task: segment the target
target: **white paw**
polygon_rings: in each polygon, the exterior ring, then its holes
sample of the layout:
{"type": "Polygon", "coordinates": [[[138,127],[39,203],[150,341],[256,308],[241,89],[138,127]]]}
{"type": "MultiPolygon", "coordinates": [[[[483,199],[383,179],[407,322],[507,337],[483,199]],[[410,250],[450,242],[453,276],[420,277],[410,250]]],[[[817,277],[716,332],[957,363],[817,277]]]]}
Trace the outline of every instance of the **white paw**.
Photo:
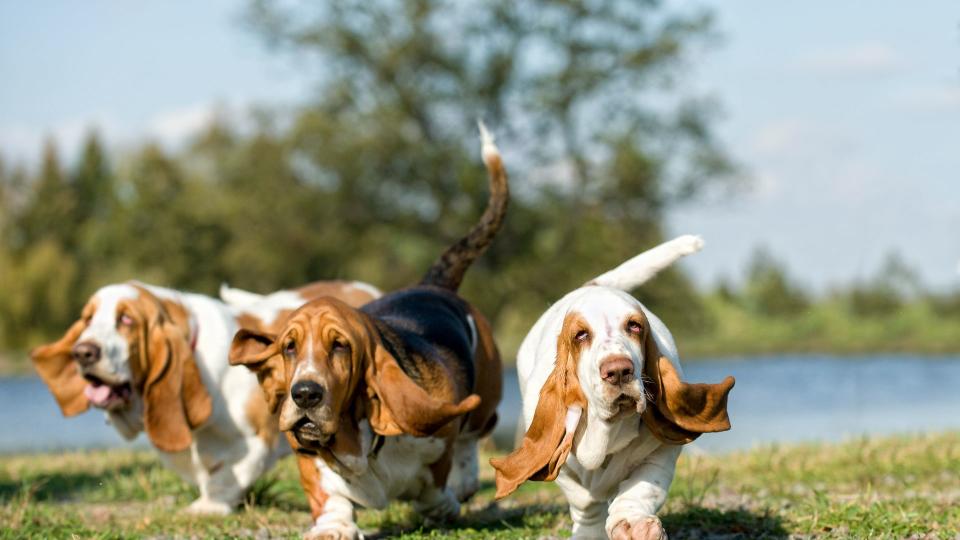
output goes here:
{"type": "Polygon", "coordinates": [[[414,505],[416,511],[424,516],[424,524],[429,527],[448,522],[458,517],[460,512],[460,506],[450,489],[446,489],[441,493],[443,494],[430,504],[419,503],[414,505]]]}
{"type": "Polygon", "coordinates": [[[194,515],[210,515],[225,516],[233,512],[233,506],[224,502],[201,498],[196,500],[187,507],[187,512],[194,515]]]}
{"type": "Polygon", "coordinates": [[[611,540],[668,540],[667,534],[660,520],[655,516],[647,516],[633,520],[624,520],[619,522],[610,533],[611,540]]]}
{"type": "Polygon", "coordinates": [[[339,522],[340,523],[324,523],[315,525],[303,535],[304,540],[354,540],[363,538],[355,524],[339,522]]]}

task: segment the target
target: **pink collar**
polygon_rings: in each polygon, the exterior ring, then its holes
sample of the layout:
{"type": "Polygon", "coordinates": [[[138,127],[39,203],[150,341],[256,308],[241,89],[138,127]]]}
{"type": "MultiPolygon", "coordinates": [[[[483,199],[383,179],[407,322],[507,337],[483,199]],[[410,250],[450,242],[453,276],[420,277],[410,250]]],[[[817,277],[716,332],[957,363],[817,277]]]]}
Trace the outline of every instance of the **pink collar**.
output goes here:
{"type": "Polygon", "coordinates": [[[199,325],[197,324],[194,329],[190,344],[191,351],[195,351],[197,343],[199,332],[199,325]]]}

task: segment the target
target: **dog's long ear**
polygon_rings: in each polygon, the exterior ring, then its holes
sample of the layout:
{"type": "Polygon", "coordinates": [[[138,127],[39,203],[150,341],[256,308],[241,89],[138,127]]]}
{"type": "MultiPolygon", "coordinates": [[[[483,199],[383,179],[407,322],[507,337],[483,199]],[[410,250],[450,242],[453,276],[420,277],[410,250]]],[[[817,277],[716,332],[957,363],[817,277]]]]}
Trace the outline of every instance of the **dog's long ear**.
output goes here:
{"type": "Polygon", "coordinates": [[[241,329],[234,335],[229,354],[229,363],[234,366],[242,365],[256,374],[271,414],[277,413],[286,394],[286,383],[284,362],[277,348],[276,340],[277,336],[269,333],[263,333],[247,329],[241,329]]]}
{"type": "Polygon", "coordinates": [[[569,315],[558,338],[556,359],[554,368],[541,389],[538,403],[531,423],[519,448],[503,458],[494,458],[489,461],[496,471],[496,498],[502,498],[513,492],[526,480],[550,481],[555,480],[573,445],[573,440],[581,416],[587,405],[577,374],[577,359],[571,348],[572,338],[569,327],[571,319],[569,315]]]}
{"type": "Polygon", "coordinates": [[[727,408],[728,395],[736,380],[729,375],[720,384],[692,384],[682,381],[670,360],[661,354],[648,326],[644,347],[644,385],[649,400],[642,416],[644,423],[654,436],[665,443],[677,445],[690,443],[703,433],[725,431],[731,428],[727,408]]]}
{"type": "Polygon", "coordinates": [[[89,408],[89,401],[83,392],[88,383],[81,376],[77,364],[72,360],[71,349],[86,327],[86,323],[81,319],[72,324],[63,337],[55,342],[37,347],[30,354],[32,362],[38,374],[48,387],[55,398],[64,416],[69,417],[82,413],[89,408]]]}
{"type": "Polygon", "coordinates": [[[147,367],[143,393],[145,430],[152,443],[160,450],[168,452],[177,452],[187,449],[192,441],[191,431],[206,422],[212,412],[212,400],[202,381],[190,345],[190,329],[186,314],[182,308],[173,304],[160,302],[154,298],[155,305],[143,329],[141,352],[141,365],[147,367]]]}
{"type": "Polygon", "coordinates": [[[403,434],[409,434],[417,436],[429,436],[458,416],[465,414],[475,409],[480,403],[480,398],[475,394],[470,395],[458,403],[447,402],[432,396],[405,373],[394,357],[379,341],[375,340],[364,376],[367,395],[369,418],[373,430],[380,435],[389,436],[403,434]]]}

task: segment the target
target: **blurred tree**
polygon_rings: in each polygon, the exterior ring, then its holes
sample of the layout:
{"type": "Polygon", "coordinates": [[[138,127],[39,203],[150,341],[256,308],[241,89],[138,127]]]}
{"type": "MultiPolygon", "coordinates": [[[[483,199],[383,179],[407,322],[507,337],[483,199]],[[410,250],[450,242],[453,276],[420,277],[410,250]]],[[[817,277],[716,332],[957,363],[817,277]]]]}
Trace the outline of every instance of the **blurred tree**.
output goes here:
{"type": "Polygon", "coordinates": [[[748,266],[747,275],[747,281],[741,296],[747,308],[757,314],[767,316],[792,316],[800,314],[809,307],[810,301],[806,293],[798,286],[792,283],[783,264],[776,260],[766,248],[761,247],[756,249],[748,266]]]}
{"type": "Polygon", "coordinates": [[[15,252],[19,252],[41,241],[51,241],[63,246],[72,244],[74,225],[69,218],[75,211],[75,202],[61,166],[54,141],[47,140],[44,146],[39,177],[33,182],[27,202],[19,215],[14,218],[17,230],[12,247],[15,252]]]}
{"type": "Polygon", "coordinates": [[[854,284],[847,293],[847,299],[850,310],[856,315],[867,316],[887,316],[895,314],[908,300],[922,294],[922,286],[915,271],[909,267],[898,253],[890,253],[885,258],[880,269],[874,278],[867,281],[854,284]]]}
{"type": "MultiPolygon", "coordinates": [[[[711,185],[729,185],[735,170],[712,136],[710,104],[674,84],[688,51],[712,38],[712,20],[707,12],[681,12],[657,2],[602,1],[500,0],[453,2],[418,0],[409,2],[347,0],[323,3],[252,1],[248,21],[272,46],[294,53],[318,76],[317,98],[297,115],[291,131],[291,158],[298,181],[325,194],[325,204],[302,216],[309,228],[337,228],[352,252],[335,269],[392,288],[415,281],[440,250],[475,221],[485,203],[486,180],[478,164],[475,119],[484,116],[498,134],[512,175],[514,197],[506,229],[469,275],[463,291],[496,319],[530,322],[549,300],[661,240],[663,210],[700,194],[711,185]]],[[[656,284],[673,290],[657,296],[655,310],[674,299],[691,297],[690,284],[679,274],[656,284]]]]}

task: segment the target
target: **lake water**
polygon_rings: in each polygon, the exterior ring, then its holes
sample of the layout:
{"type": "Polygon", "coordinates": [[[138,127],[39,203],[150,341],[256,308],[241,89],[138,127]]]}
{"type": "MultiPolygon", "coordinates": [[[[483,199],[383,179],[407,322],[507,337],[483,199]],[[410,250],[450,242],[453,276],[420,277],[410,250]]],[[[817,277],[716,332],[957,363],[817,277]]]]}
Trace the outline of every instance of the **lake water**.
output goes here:
{"type": "MultiPolygon", "coordinates": [[[[908,355],[877,355],[866,357],[847,357],[804,355],[779,356],[687,362],[684,366],[685,379],[694,382],[719,382],[725,375],[735,375],[737,383],[730,396],[729,409],[733,429],[727,433],[703,435],[695,444],[700,450],[713,453],[748,448],[760,444],[807,441],[836,441],[855,436],[960,429],[960,357],[920,357],[908,355]]],[[[0,453],[78,448],[97,448],[129,445],[105,422],[101,412],[92,411],[70,419],[62,418],[52,397],[40,380],[34,377],[0,378],[0,453]]],[[[511,370],[506,374],[504,399],[500,408],[500,422],[495,435],[499,442],[509,444],[513,439],[521,409],[516,374],[511,370]]],[[[134,444],[142,447],[146,444],[142,434],[134,444]]]]}

